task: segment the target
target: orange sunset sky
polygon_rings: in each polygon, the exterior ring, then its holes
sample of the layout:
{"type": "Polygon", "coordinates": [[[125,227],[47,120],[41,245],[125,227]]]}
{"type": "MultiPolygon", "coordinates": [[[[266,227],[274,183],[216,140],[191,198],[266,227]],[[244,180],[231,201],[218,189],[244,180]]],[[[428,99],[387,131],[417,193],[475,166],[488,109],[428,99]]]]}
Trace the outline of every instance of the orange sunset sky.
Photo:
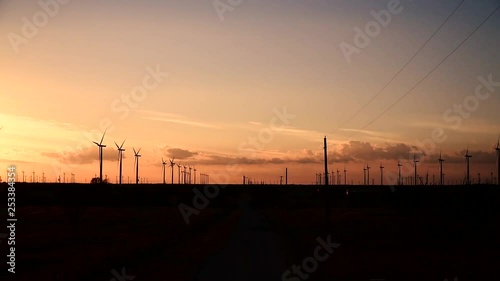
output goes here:
{"type": "Polygon", "coordinates": [[[499,1],[466,1],[411,62],[368,106],[364,107],[419,49],[458,5],[460,1],[400,1],[398,11],[369,43],[347,59],[341,47],[343,42],[355,46],[356,26],[362,30],[375,17],[369,12],[387,9],[389,1],[336,1],[244,0],[238,5],[217,6],[218,1],[115,1],[48,1],[8,1],[0,1],[0,64],[0,162],[5,169],[16,164],[19,175],[24,170],[28,181],[33,172],[40,176],[44,173],[48,181],[74,173],[77,182],[84,182],[99,174],[98,149],[91,141],[99,141],[105,128],[104,173],[114,183],[118,173],[116,143],[125,140],[124,181],[134,178],[134,160],[132,148],[141,148],[140,175],[152,182],[161,182],[161,159],[174,157],[184,164],[196,166],[198,171],[231,183],[241,183],[243,175],[268,182],[277,182],[288,166],[290,183],[311,183],[322,169],[323,137],[328,137],[330,170],[348,170],[348,181],[357,184],[363,177],[363,164],[372,165],[371,178],[379,182],[378,166],[382,163],[387,173],[396,172],[398,159],[405,165],[404,176],[414,175],[409,159],[416,151],[422,156],[418,174],[437,175],[439,150],[444,154],[446,179],[462,180],[465,172],[464,151],[468,146],[471,155],[471,177],[487,180],[495,170],[495,146],[500,133],[500,28],[500,12],[495,13],[459,48],[420,83],[423,79],[500,5],[499,1]],[[404,99],[385,111],[418,83],[404,99]],[[221,14],[221,6],[229,9],[221,14]]]}

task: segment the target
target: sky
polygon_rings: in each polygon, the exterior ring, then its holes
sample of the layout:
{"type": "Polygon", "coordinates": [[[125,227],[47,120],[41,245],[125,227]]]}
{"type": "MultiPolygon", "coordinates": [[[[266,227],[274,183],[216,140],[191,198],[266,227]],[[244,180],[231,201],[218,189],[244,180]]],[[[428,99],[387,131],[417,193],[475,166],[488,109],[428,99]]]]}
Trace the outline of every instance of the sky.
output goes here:
{"type": "Polygon", "coordinates": [[[5,167],[16,165],[19,176],[24,171],[27,182],[35,171],[35,178],[45,176],[49,182],[74,176],[77,182],[86,182],[99,173],[98,150],[93,141],[99,142],[106,128],[103,174],[115,183],[118,173],[116,142],[124,142],[124,182],[134,179],[134,149],[142,148],[139,163],[141,181],[162,182],[162,159],[175,158],[175,162],[196,167],[198,173],[210,174],[211,182],[240,183],[243,176],[275,184],[288,168],[290,184],[313,183],[323,168],[323,136],[328,137],[329,171],[348,169],[348,182],[363,182],[363,165],[372,165],[371,176],[378,184],[381,163],[387,178],[396,173],[398,160],[404,165],[403,176],[413,176],[413,154],[419,157],[419,175],[437,175],[439,152],[444,156],[446,180],[463,180],[465,171],[464,153],[467,148],[471,154],[471,177],[489,179],[495,168],[495,146],[500,133],[500,53],[500,10],[480,25],[500,5],[500,1],[465,1],[411,61],[407,63],[462,1],[384,1],[199,0],[195,1],[65,0],[18,1],[4,0],[0,4],[0,95],[2,106],[0,113],[0,163],[5,167]],[[473,31],[472,35],[456,49],[473,31]]]}

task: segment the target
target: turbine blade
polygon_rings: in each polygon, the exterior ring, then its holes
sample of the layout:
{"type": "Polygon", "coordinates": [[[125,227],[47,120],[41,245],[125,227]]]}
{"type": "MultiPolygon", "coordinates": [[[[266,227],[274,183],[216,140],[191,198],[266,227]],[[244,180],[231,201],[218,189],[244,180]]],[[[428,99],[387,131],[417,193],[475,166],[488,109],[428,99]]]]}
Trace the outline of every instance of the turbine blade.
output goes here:
{"type": "Polygon", "coordinates": [[[103,134],[102,138],[100,142],[101,145],[102,143],[106,133],[107,129],[106,129],[103,134]]]}
{"type": "Polygon", "coordinates": [[[122,148],[125,142],[125,140],[124,140],[121,145],[120,148],[122,148]]]}
{"type": "Polygon", "coordinates": [[[100,146],[100,144],[94,141],[92,142],[98,146],[100,146]]]}
{"type": "Polygon", "coordinates": [[[114,142],[117,148],[117,149],[121,149],[120,148],[116,142],[117,141],[114,142]]]}

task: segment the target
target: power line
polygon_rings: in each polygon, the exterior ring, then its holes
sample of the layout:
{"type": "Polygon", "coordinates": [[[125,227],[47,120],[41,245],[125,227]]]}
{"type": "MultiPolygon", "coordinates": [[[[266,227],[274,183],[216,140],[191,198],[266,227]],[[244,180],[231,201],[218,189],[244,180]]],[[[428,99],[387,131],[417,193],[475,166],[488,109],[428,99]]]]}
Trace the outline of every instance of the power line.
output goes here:
{"type": "Polygon", "coordinates": [[[427,40],[410,59],[406,62],[392,78],[385,84],[383,88],[376,93],[369,101],[356,112],[352,115],[343,123],[334,130],[329,133],[332,133],[343,127],[358,115],[380,95],[394,80],[407,66],[421,51],[434,37],[438,32],[449,20],[461,6],[465,0],[462,0],[456,8],[452,12],[433,33],[427,40]]]}
{"type": "MultiPolygon", "coordinates": [[[[490,13],[486,19],[482,21],[480,25],[473,30],[459,45],[451,52],[438,64],[427,74],[416,84],[397,100],[379,115],[371,121],[361,128],[358,130],[362,130],[369,126],[381,117],[396,105],[407,96],[417,87],[431,74],[445,61],[457,50],[480,28],[481,28],[484,23],[488,21],[491,17],[500,7],[500,6],[497,6],[497,7],[494,11],[490,13]]],[[[359,132],[355,132],[345,139],[348,139],[350,138],[354,135],[358,133],[359,132]]]]}

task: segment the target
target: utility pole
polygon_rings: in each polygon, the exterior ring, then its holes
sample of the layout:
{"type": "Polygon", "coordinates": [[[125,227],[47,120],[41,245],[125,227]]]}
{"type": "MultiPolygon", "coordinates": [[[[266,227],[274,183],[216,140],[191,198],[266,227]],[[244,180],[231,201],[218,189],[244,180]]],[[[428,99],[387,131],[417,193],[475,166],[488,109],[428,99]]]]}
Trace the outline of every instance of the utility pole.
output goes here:
{"type": "Polygon", "coordinates": [[[380,185],[383,186],[383,172],[384,166],[383,168],[382,164],[380,164],[380,185]]]}
{"type": "Polygon", "coordinates": [[[325,176],[325,186],[328,186],[328,168],[327,151],[327,139],[325,135],[324,140],[324,166],[325,172],[324,170],[325,176]]]}
{"type": "Polygon", "coordinates": [[[288,185],[288,168],[285,168],[285,185],[288,185]]]}

